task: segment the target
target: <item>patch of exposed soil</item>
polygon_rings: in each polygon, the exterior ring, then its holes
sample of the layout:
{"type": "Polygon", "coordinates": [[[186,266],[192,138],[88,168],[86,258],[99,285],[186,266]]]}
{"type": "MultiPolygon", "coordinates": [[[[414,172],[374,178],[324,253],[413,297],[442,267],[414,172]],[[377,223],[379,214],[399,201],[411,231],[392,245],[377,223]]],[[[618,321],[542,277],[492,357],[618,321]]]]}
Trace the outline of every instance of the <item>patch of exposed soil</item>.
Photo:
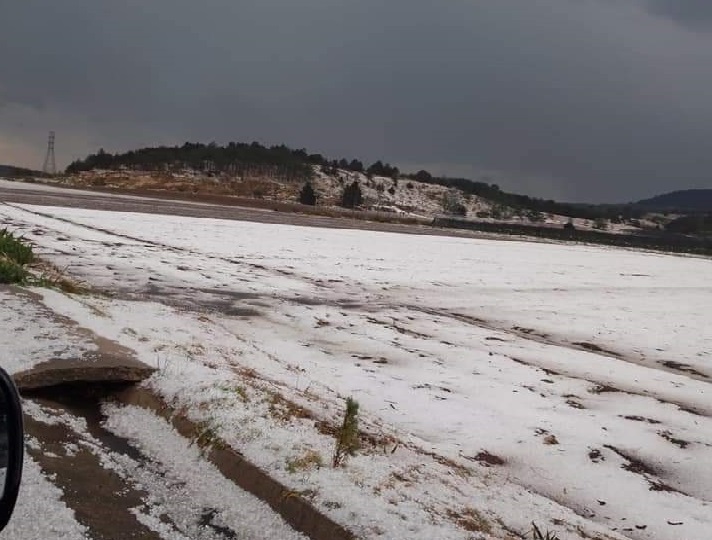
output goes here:
{"type": "Polygon", "coordinates": [[[477,462],[486,467],[495,466],[501,466],[506,464],[505,460],[499,456],[493,454],[485,450],[483,450],[473,457],[469,456],[462,456],[466,459],[477,462]]]}
{"type": "Polygon", "coordinates": [[[637,415],[619,415],[619,417],[629,420],[633,421],[642,422],[646,422],[650,424],[660,424],[661,422],[657,420],[652,419],[637,415]]]}
{"type": "Polygon", "coordinates": [[[643,476],[649,485],[649,491],[655,491],[674,492],[686,495],[683,492],[665,483],[659,478],[658,473],[653,466],[645,462],[636,456],[629,452],[624,451],[612,445],[604,445],[604,447],[614,452],[626,461],[621,467],[630,472],[643,476]]]}
{"type": "Polygon", "coordinates": [[[571,345],[578,347],[587,351],[612,356],[617,358],[621,358],[621,355],[612,351],[603,348],[593,343],[587,342],[575,342],[571,345]]]}
{"type": "MultiPolygon", "coordinates": [[[[83,446],[81,436],[64,424],[47,425],[26,414],[25,425],[28,434],[38,440],[40,448],[26,447],[29,454],[63,491],[63,500],[74,512],[78,521],[90,530],[93,538],[101,540],[146,538],[159,540],[162,536],[139,523],[131,510],[142,507],[148,494],[129,484],[117,474],[104,468],[99,457],[83,446]],[[66,452],[69,445],[79,449],[74,452],[66,452]]],[[[39,400],[45,406],[49,406],[63,412],[62,407],[51,401],[39,400]]]]}
{"type": "Polygon", "coordinates": [[[675,445],[684,450],[690,444],[689,441],[677,438],[669,431],[665,430],[658,433],[662,438],[675,445]]]}
{"type": "Polygon", "coordinates": [[[612,386],[603,384],[598,384],[588,390],[590,393],[597,394],[617,392],[621,392],[621,390],[612,386]]]}
{"type": "Polygon", "coordinates": [[[654,468],[635,456],[612,445],[604,445],[604,447],[614,452],[626,461],[622,466],[622,468],[630,472],[643,475],[647,474],[648,475],[656,476],[657,474],[654,468]]]}
{"type": "Polygon", "coordinates": [[[660,364],[668,368],[673,370],[690,374],[700,378],[709,379],[709,376],[695,369],[688,364],[667,360],[669,361],[661,361],[660,364]]]}
{"type": "Polygon", "coordinates": [[[659,480],[648,479],[649,486],[649,490],[651,491],[674,492],[678,493],[680,491],[659,480]]]}
{"type": "MultiPolygon", "coordinates": [[[[677,404],[679,410],[697,416],[706,416],[703,413],[695,409],[681,405],[677,404]]],[[[662,400],[658,400],[662,403],[666,403],[662,400]]]]}

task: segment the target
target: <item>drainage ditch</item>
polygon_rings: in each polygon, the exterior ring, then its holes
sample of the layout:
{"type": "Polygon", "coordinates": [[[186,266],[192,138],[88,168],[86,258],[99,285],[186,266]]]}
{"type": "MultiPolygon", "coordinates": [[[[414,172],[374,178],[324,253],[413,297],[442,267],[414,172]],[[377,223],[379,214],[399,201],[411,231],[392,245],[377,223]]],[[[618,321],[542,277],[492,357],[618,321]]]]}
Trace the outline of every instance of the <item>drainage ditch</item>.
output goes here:
{"type": "MultiPolygon", "coordinates": [[[[96,539],[161,538],[158,534],[136,520],[136,509],[145,507],[148,494],[139,487],[130,485],[115,472],[105,469],[99,456],[89,450],[82,438],[69,424],[59,421],[50,425],[25,414],[26,432],[40,443],[40,447],[28,445],[28,452],[63,491],[66,504],[75,511],[77,519],[88,528],[96,539]]],[[[101,405],[107,401],[144,408],[164,419],[183,437],[192,440],[200,428],[183,415],[177,413],[164,401],[149,390],[130,383],[74,382],[46,387],[21,390],[23,397],[36,403],[51,415],[67,415],[86,422],[86,432],[107,451],[127,457],[142,467],[156,467],[155,463],[127,440],[112,433],[103,427],[105,419],[101,405]]],[[[320,512],[307,500],[272,478],[233,449],[223,446],[210,449],[205,456],[225,477],[244,490],[265,502],[293,528],[314,540],[354,540],[354,535],[320,512]]],[[[229,540],[240,537],[238,532],[215,519],[218,513],[214,508],[196,508],[195,524],[210,529],[210,538],[229,540]]],[[[165,526],[181,531],[170,517],[161,514],[160,519],[165,526]]]]}

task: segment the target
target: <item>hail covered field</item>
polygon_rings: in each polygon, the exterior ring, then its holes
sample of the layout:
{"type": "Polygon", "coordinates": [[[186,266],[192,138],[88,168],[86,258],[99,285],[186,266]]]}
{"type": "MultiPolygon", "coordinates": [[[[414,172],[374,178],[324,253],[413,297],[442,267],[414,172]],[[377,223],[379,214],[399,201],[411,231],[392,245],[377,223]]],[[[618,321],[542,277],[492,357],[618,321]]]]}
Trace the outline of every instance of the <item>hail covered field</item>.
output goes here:
{"type": "MultiPolygon", "coordinates": [[[[712,260],[589,246],[414,235],[3,204],[0,219],[34,243],[39,253],[95,292],[81,296],[41,291],[46,307],[136,351],[141,360],[160,369],[147,384],[285,484],[309,497],[316,507],[363,538],[527,538],[533,522],[563,538],[708,539],[712,526],[712,315],[712,260]],[[341,467],[332,468],[333,434],[349,395],[359,402],[362,448],[341,467]]],[[[123,436],[140,438],[143,422],[138,411],[110,409],[108,425],[123,436]]]]}

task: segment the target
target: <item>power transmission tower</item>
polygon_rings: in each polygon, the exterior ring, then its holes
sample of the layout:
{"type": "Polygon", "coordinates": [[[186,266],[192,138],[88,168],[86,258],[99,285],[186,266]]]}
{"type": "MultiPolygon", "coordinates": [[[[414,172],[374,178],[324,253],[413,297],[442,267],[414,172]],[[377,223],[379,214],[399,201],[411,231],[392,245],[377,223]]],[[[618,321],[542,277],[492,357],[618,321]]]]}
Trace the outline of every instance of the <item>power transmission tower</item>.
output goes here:
{"type": "Polygon", "coordinates": [[[43,166],[43,172],[50,175],[56,175],[55,148],[55,132],[50,130],[49,134],[47,151],[43,166]]]}

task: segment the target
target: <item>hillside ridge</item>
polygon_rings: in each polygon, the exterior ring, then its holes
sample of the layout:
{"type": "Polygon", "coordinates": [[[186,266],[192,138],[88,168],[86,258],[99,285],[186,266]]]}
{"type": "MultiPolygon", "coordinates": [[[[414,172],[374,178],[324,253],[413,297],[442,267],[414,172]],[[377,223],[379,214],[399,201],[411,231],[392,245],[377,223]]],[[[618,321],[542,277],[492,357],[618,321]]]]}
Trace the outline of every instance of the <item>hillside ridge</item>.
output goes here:
{"type": "Polygon", "coordinates": [[[224,181],[266,179],[284,183],[304,183],[314,181],[320,174],[343,179],[348,177],[360,182],[377,178],[396,184],[400,180],[440,186],[448,190],[457,190],[465,197],[478,197],[500,207],[523,210],[538,220],[540,214],[552,214],[587,220],[605,219],[609,220],[638,218],[643,216],[631,205],[610,205],[574,204],[507,192],[494,183],[464,178],[433,175],[425,170],[405,174],[397,167],[379,160],[367,166],[359,159],[330,159],[319,153],[309,153],[304,149],[292,149],[283,144],[268,147],[258,142],[247,143],[231,142],[224,145],[185,142],[182,146],[169,146],[150,147],[114,154],[108,153],[102,149],[82,160],[75,161],[68,166],[67,173],[73,175],[95,170],[120,170],[161,172],[173,174],[197,173],[224,181]]]}
{"type": "Polygon", "coordinates": [[[665,211],[712,212],[712,188],[692,189],[678,190],[659,195],[646,199],[637,202],[636,205],[649,210],[665,211]]]}

